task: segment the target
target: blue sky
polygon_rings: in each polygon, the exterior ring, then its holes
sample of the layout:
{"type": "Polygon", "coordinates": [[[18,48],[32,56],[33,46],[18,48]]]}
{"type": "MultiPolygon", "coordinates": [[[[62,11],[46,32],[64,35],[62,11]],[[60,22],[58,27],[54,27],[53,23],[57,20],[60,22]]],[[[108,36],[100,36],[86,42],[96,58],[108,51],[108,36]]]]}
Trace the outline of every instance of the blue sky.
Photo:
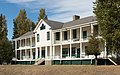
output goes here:
{"type": "Polygon", "coordinates": [[[0,13],[4,14],[5,15],[7,20],[8,34],[8,38],[11,40],[13,33],[13,19],[17,16],[20,9],[25,9],[27,13],[27,17],[29,18],[36,23],[38,16],[40,8],[45,8],[46,10],[46,14],[48,15],[48,19],[57,21],[64,22],[70,21],[72,20],[72,16],[75,15],[79,15],[81,18],[93,15],[93,3],[91,3],[96,1],[94,0],[0,0],[0,13]]]}

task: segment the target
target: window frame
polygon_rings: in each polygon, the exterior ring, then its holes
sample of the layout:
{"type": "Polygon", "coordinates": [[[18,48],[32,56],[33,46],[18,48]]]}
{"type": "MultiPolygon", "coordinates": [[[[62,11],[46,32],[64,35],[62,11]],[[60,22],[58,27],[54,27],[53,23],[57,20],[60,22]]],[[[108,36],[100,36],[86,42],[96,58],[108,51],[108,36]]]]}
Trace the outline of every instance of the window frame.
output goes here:
{"type": "Polygon", "coordinates": [[[50,32],[48,30],[47,35],[47,40],[50,40],[50,32]]]}
{"type": "Polygon", "coordinates": [[[37,36],[37,42],[41,41],[40,40],[39,37],[40,37],[38,33],[37,36]]]}

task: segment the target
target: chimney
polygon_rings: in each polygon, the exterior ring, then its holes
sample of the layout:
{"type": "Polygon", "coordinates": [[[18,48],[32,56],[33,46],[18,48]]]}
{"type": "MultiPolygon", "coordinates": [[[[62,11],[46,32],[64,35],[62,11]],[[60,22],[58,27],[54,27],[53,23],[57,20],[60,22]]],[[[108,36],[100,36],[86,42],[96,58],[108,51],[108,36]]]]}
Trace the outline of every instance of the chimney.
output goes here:
{"type": "Polygon", "coordinates": [[[80,16],[76,15],[73,16],[73,21],[76,20],[80,19],[80,16]]]}

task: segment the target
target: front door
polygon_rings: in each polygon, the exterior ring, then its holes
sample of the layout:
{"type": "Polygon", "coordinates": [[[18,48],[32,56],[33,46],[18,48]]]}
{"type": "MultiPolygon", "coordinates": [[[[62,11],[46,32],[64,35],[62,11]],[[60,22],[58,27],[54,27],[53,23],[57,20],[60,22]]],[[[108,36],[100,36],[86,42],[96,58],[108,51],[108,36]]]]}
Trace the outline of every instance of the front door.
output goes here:
{"type": "Polygon", "coordinates": [[[45,58],[45,50],[42,50],[41,57],[44,58],[45,58]]]}

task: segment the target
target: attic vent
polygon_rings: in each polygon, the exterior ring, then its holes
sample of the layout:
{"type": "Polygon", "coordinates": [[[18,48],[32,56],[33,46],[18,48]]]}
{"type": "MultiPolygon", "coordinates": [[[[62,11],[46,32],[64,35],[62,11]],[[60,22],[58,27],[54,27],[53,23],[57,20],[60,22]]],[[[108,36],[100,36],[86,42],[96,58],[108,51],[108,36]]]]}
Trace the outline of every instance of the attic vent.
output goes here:
{"type": "Polygon", "coordinates": [[[73,21],[76,20],[80,19],[80,16],[76,15],[73,16],[73,21]]]}
{"type": "Polygon", "coordinates": [[[40,30],[41,30],[45,29],[45,25],[43,23],[41,27],[40,26],[40,30]]]}

